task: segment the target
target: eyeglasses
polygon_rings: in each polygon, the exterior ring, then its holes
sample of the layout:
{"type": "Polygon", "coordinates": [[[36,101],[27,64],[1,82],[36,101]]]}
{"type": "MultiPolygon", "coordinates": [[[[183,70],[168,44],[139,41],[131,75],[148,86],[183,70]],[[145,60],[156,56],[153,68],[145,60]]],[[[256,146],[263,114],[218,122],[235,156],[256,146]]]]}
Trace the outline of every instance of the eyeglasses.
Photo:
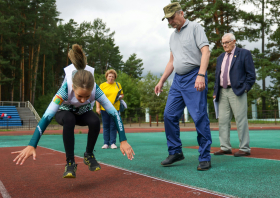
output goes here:
{"type": "Polygon", "coordinates": [[[227,45],[231,42],[233,41],[229,41],[227,42],[222,42],[222,45],[227,45]]]}

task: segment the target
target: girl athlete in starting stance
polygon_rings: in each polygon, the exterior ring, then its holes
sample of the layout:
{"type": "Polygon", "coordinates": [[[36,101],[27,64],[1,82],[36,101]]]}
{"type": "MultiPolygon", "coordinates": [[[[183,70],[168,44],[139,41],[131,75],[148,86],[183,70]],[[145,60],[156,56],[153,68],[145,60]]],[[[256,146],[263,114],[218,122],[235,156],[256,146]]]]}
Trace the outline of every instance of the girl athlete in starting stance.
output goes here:
{"type": "Polygon", "coordinates": [[[100,170],[100,166],[96,160],[93,151],[96,142],[100,131],[100,121],[97,115],[92,111],[95,99],[105,108],[105,109],[109,115],[113,117],[119,133],[120,145],[120,149],[123,155],[127,155],[128,159],[132,160],[133,158],[134,152],[132,148],[127,142],[122,121],[117,111],[99,87],[94,81],[93,72],[94,74],[94,68],[87,66],[86,57],[82,49],[79,45],[75,44],[69,52],[68,55],[73,64],[70,65],[64,69],[66,74],[63,84],[54,97],[36,128],[36,129],[27,147],[20,151],[12,152],[12,154],[18,154],[16,158],[12,160],[18,164],[22,165],[26,159],[32,155],[34,160],[36,159],[36,148],[40,138],[48,125],[51,121],[54,115],[57,122],[63,126],[63,139],[66,155],[66,159],[67,163],[65,167],[64,178],[75,178],[76,176],[77,165],[74,158],[74,129],[75,125],[85,126],[89,127],[86,151],[84,154],[84,163],[89,166],[89,170],[94,171],[100,170]]]}

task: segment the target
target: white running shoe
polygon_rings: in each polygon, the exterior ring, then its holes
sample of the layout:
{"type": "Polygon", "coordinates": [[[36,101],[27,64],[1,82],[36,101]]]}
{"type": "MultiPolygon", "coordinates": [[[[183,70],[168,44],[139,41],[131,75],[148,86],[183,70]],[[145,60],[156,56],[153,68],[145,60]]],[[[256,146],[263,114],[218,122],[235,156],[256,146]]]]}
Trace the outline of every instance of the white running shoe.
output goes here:
{"type": "Polygon", "coordinates": [[[117,146],[114,144],[112,144],[111,147],[111,149],[117,149],[117,146]]]}
{"type": "Polygon", "coordinates": [[[102,147],[102,149],[107,149],[109,146],[106,144],[105,143],[102,147]]]}

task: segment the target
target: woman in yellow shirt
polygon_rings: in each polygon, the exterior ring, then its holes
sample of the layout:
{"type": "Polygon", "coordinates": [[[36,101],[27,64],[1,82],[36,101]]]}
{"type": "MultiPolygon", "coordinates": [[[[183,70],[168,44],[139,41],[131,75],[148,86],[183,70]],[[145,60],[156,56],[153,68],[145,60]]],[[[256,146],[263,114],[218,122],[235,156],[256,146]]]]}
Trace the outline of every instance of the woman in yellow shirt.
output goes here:
{"type": "MultiPolygon", "coordinates": [[[[117,149],[116,143],[117,129],[115,123],[113,119],[97,101],[96,102],[96,112],[100,115],[101,113],[103,125],[103,132],[104,144],[101,149],[107,149],[110,144],[112,149],[117,149]]],[[[117,77],[117,74],[115,70],[111,69],[105,73],[105,78],[108,80],[100,85],[100,88],[104,93],[109,100],[113,105],[118,112],[119,112],[120,108],[120,101],[115,102],[118,93],[122,88],[120,83],[116,83],[115,81],[117,77]]],[[[119,97],[121,99],[123,99],[124,95],[122,90],[121,93],[119,97]]]]}

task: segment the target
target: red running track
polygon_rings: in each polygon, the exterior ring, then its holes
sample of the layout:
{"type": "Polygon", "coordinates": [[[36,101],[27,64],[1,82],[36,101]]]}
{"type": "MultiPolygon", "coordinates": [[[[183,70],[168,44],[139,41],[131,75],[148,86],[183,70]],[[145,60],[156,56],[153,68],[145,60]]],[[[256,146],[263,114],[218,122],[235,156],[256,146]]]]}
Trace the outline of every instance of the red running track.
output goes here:
{"type": "Polygon", "coordinates": [[[83,158],[75,158],[78,164],[77,179],[66,179],[62,178],[65,164],[65,154],[60,152],[45,148],[37,147],[37,159],[35,162],[30,158],[21,166],[11,162],[16,156],[9,154],[13,151],[20,150],[25,147],[11,147],[9,148],[0,148],[0,184],[4,184],[0,188],[3,197],[7,195],[11,197],[38,197],[42,198],[47,197],[103,197],[162,197],[201,197],[205,198],[226,197],[211,192],[165,181],[155,178],[143,175],[101,163],[101,170],[94,172],[89,171],[87,166],[83,164],[83,158]],[[3,186],[6,191],[6,194],[3,193],[3,186]]]}
{"type": "MultiPolygon", "coordinates": [[[[136,128],[125,128],[125,132],[128,133],[139,133],[158,132],[163,132],[166,130],[163,128],[143,128],[140,127],[136,128]]],[[[0,136],[19,135],[32,135],[34,132],[34,130],[27,130],[25,131],[0,131],[0,136]]],[[[280,130],[280,127],[274,127],[271,126],[267,127],[249,127],[249,130],[280,130]]],[[[43,133],[46,134],[62,134],[62,129],[58,130],[47,130],[43,133]]],[[[80,132],[84,134],[87,133],[88,133],[88,129],[82,128],[84,129],[76,129],[73,131],[77,134],[80,132]]],[[[180,130],[182,132],[192,131],[196,131],[196,128],[185,128],[181,127],[180,130]]],[[[218,128],[210,128],[212,132],[213,131],[217,131],[220,129],[218,128]]],[[[237,130],[236,127],[232,127],[231,130],[237,130]]],[[[101,127],[100,133],[104,132],[103,131],[103,129],[101,127]]]]}

